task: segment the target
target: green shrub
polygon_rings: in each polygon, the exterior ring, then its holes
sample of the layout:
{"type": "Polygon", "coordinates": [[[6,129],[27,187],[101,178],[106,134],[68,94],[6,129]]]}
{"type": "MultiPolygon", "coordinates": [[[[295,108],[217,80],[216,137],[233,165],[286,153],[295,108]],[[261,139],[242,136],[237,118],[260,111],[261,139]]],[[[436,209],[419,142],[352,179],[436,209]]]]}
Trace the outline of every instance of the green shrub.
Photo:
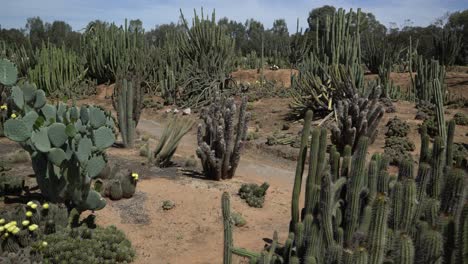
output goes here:
{"type": "Polygon", "coordinates": [[[388,129],[385,135],[388,137],[406,137],[410,129],[409,125],[404,121],[395,116],[394,118],[390,119],[386,125],[388,129]]]}
{"type": "Polygon", "coordinates": [[[243,184],[239,190],[239,196],[246,201],[249,206],[258,208],[262,208],[264,203],[266,192],[269,187],[269,184],[265,182],[260,187],[256,184],[243,184]]]}
{"type": "Polygon", "coordinates": [[[454,115],[454,118],[455,122],[457,125],[466,126],[468,125],[468,116],[466,114],[459,112],[454,115]]]}

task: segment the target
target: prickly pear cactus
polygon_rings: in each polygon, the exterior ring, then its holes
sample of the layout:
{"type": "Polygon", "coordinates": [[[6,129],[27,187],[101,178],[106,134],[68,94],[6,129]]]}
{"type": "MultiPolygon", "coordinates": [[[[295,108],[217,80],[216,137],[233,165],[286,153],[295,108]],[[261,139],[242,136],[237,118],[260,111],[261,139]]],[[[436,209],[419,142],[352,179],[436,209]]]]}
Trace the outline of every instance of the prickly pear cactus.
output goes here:
{"type": "Polygon", "coordinates": [[[47,104],[44,91],[40,90],[29,84],[19,86],[13,86],[11,98],[16,114],[5,122],[5,135],[12,140],[20,143],[24,149],[30,153],[37,182],[43,195],[53,202],[64,202],[68,205],[83,210],[100,210],[106,205],[105,200],[96,192],[90,189],[91,179],[95,178],[105,166],[107,162],[105,150],[115,143],[114,122],[109,113],[98,107],[92,106],[70,107],[61,103],[55,105],[47,104]]]}
{"type": "Polygon", "coordinates": [[[3,125],[7,118],[12,113],[9,110],[7,102],[7,98],[10,92],[9,86],[15,84],[17,80],[17,76],[18,72],[14,64],[9,61],[4,59],[0,59],[0,137],[4,137],[3,129],[3,125]]]}

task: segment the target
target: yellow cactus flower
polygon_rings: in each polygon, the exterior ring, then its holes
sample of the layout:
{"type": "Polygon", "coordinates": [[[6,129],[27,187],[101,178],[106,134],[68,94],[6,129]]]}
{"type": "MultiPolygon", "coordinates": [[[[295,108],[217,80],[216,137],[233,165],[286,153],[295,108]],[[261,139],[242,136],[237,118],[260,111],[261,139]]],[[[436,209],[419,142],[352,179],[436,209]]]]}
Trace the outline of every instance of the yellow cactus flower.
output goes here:
{"type": "Polygon", "coordinates": [[[6,104],[5,104],[1,106],[0,105],[0,110],[7,110],[8,108],[6,104]]]}
{"type": "Polygon", "coordinates": [[[1,226],[0,227],[0,232],[3,232],[5,229],[5,227],[1,226]]]}
{"type": "Polygon", "coordinates": [[[14,230],[10,232],[15,235],[21,230],[17,227],[16,227],[13,229],[14,230]]]}
{"type": "Polygon", "coordinates": [[[37,230],[38,226],[39,225],[34,224],[32,225],[31,225],[28,227],[29,231],[33,232],[33,231],[37,230]]]}
{"type": "Polygon", "coordinates": [[[27,217],[30,217],[34,214],[30,211],[27,211],[26,214],[27,217]]]}
{"type": "Polygon", "coordinates": [[[14,112],[11,116],[12,119],[15,119],[17,116],[14,112]]]}
{"type": "Polygon", "coordinates": [[[132,175],[130,176],[132,176],[134,180],[138,180],[139,176],[137,173],[132,173],[132,175]]]}
{"type": "Polygon", "coordinates": [[[34,204],[34,203],[30,206],[32,209],[36,209],[37,208],[37,204],[34,204]]]}
{"type": "Polygon", "coordinates": [[[31,201],[30,200],[27,204],[27,206],[30,206],[35,203],[31,201]]]}
{"type": "Polygon", "coordinates": [[[48,245],[49,244],[45,241],[43,241],[42,244],[43,247],[47,247],[48,245]]]}
{"type": "Polygon", "coordinates": [[[4,233],[3,237],[4,239],[8,237],[9,235],[9,233],[4,233]]]}
{"type": "Polygon", "coordinates": [[[14,229],[15,231],[16,227],[17,226],[11,226],[8,228],[7,229],[8,232],[13,232],[14,229]]]}
{"type": "Polygon", "coordinates": [[[45,203],[42,205],[43,209],[49,209],[49,204],[47,203],[45,203]]]}
{"type": "Polygon", "coordinates": [[[1,218],[0,220],[0,224],[4,224],[5,223],[5,219],[1,218]]]}
{"type": "Polygon", "coordinates": [[[29,220],[26,220],[22,221],[22,223],[23,226],[27,226],[31,223],[30,222],[29,220]]]}

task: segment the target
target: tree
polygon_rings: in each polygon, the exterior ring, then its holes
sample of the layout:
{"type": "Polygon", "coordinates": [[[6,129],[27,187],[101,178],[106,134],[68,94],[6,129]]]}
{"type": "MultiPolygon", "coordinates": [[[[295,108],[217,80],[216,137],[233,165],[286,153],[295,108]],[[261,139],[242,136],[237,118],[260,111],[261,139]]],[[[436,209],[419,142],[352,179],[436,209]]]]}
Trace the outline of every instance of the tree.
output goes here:
{"type": "Polygon", "coordinates": [[[40,17],[33,17],[27,19],[26,28],[29,34],[30,41],[33,48],[35,48],[41,46],[42,42],[47,40],[46,39],[46,33],[44,24],[40,17]]]}
{"type": "Polygon", "coordinates": [[[143,32],[143,24],[141,20],[139,19],[135,19],[137,20],[130,20],[129,25],[129,29],[128,27],[129,32],[143,32]]]}
{"type": "Polygon", "coordinates": [[[265,28],[264,30],[264,26],[262,23],[251,18],[251,19],[247,20],[245,24],[247,39],[246,43],[243,48],[244,55],[253,51],[254,51],[258,54],[262,53],[261,52],[261,47],[262,39],[264,36],[265,28]]]}
{"type": "Polygon", "coordinates": [[[223,17],[225,18],[221,18],[218,22],[218,25],[222,27],[235,41],[236,49],[236,51],[240,51],[243,46],[244,46],[247,39],[246,30],[245,26],[241,22],[233,21],[235,20],[230,20],[226,17],[223,17]]]}
{"type": "Polygon", "coordinates": [[[59,46],[66,42],[67,37],[71,34],[72,30],[71,26],[65,22],[63,21],[54,21],[52,24],[48,23],[45,24],[45,35],[49,42],[55,44],[53,45],[59,46]]]}

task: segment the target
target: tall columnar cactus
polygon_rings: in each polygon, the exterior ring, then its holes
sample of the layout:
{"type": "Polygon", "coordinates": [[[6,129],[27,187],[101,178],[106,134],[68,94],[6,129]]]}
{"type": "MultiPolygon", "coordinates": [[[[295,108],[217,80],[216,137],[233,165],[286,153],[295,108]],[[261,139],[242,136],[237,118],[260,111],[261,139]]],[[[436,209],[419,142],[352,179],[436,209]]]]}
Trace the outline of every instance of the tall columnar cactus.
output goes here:
{"type": "Polygon", "coordinates": [[[154,151],[149,151],[148,156],[151,162],[155,162],[156,165],[160,167],[166,167],[171,165],[171,159],[175,152],[183,136],[187,134],[195,122],[187,118],[183,118],[173,117],[169,122],[165,128],[159,142],[154,151]]]}
{"type": "Polygon", "coordinates": [[[433,37],[434,55],[435,59],[439,60],[442,65],[449,66],[454,64],[457,57],[462,47],[462,37],[455,30],[443,29],[440,35],[436,35],[433,37]]]}
{"type": "Polygon", "coordinates": [[[124,147],[132,148],[134,144],[136,132],[136,128],[138,124],[141,113],[143,98],[143,93],[141,85],[141,80],[139,76],[134,76],[131,78],[119,78],[116,83],[112,99],[113,99],[113,106],[117,113],[118,124],[124,147]]]}
{"type": "Polygon", "coordinates": [[[83,89],[87,87],[84,79],[87,72],[87,68],[85,68],[85,61],[77,54],[72,50],[67,49],[64,44],[62,47],[56,47],[50,44],[44,44],[36,53],[35,58],[37,62],[35,66],[28,71],[28,80],[35,84],[47,94],[57,97],[61,97],[66,96],[70,98],[79,95],[86,95],[90,93],[90,89],[83,89]]]}
{"type": "Polygon", "coordinates": [[[384,107],[378,102],[379,96],[378,87],[377,89],[375,94],[369,97],[361,97],[355,94],[354,97],[338,101],[335,107],[336,120],[337,124],[333,127],[331,139],[334,145],[336,145],[340,152],[343,151],[344,147],[347,145],[351,146],[353,151],[355,150],[360,137],[368,137],[372,145],[378,133],[378,126],[380,121],[384,114],[384,107]]]}
{"type": "Polygon", "coordinates": [[[98,175],[105,166],[107,161],[105,153],[105,149],[111,146],[115,140],[113,118],[101,108],[92,106],[70,107],[60,103],[54,106],[46,103],[45,91],[36,89],[33,85],[26,84],[19,87],[13,86],[11,98],[16,114],[5,122],[5,134],[8,138],[21,144],[23,148],[29,152],[31,156],[33,169],[36,175],[36,180],[43,195],[53,202],[64,202],[70,207],[75,207],[79,210],[98,210],[103,208],[106,203],[97,192],[90,190],[91,180],[98,175]]]}
{"type": "Polygon", "coordinates": [[[441,90],[441,95],[444,100],[446,94],[445,83],[445,67],[440,65],[437,60],[433,60],[429,61],[425,59],[420,55],[416,61],[416,74],[412,84],[415,91],[416,98],[419,100],[435,103],[434,97],[435,95],[435,89],[434,82],[438,82],[441,90]]]}
{"type": "MultiPolygon", "coordinates": [[[[374,154],[366,167],[367,144],[368,138],[361,136],[354,154],[350,156],[350,146],[346,147],[345,155],[341,160],[337,154],[336,146],[331,148],[329,162],[321,157],[327,153],[321,142],[319,130],[313,130],[312,135],[309,169],[306,181],[306,192],[302,217],[299,217],[299,200],[307,148],[308,144],[305,139],[301,146],[294,185],[291,212],[290,233],[283,248],[278,247],[274,241],[269,249],[277,247],[272,258],[259,260],[258,255],[244,250],[231,250],[227,252],[249,258],[251,263],[322,263],[326,264],[339,263],[370,263],[374,264],[389,263],[468,263],[466,240],[467,218],[466,196],[467,192],[466,171],[457,168],[456,163],[439,170],[440,161],[446,158],[440,147],[444,141],[440,137],[436,138],[433,154],[426,153],[414,180],[413,161],[401,161],[398,176],[390,175],[387,171],[388,161],[386,157],[379,154],[374,154]],[[316,168],[323,168],[318,175],[316,168]],[[316,179],[320,179],[319,186],[316,179]]],[[[307,139],[312,112],[307,112],[306,117],[303,138],[307,139]]],[[[267,255],[264,251],[261,256],[267,255]]]]}
{"type": "Polygon", "coordinates": [[[197,155],[201,160],[204,172],[207,177],[214,180],[231,179],[235,174],[240,158],[240,153],[246,137],[248,122],[250,118],[250,113],[246,112],[247,102],[247,97],[243,98],[238,111],[233,98],[223,98],[216,96],[210,107],[204,109],[201,115],[202,123],[199,124],[197,137],[198,141],[197,155]],[[238,113],[238,119],[236,124],[235,120],[237,111],[238,113]]]}

